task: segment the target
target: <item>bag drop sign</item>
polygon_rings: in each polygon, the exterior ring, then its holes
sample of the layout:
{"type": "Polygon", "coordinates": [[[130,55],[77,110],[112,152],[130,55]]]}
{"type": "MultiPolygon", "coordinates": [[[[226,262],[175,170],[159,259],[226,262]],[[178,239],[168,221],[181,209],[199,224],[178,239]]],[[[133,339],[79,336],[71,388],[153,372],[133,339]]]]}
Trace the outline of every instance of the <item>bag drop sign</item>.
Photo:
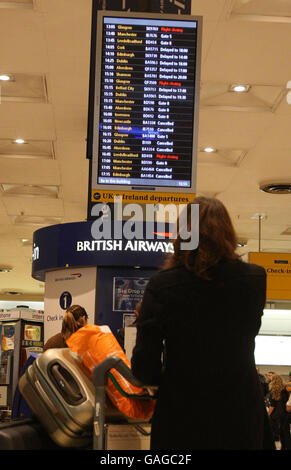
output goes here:
{"type": "Polygon", "coordinates": [[[142,300],[145,289],[149,279],[147,278],[133,278],[115,277],[113,284],[113,310],[118,312],[123,311],[128,311],[133,312],[135,308],[137,303],[142,300]]]}

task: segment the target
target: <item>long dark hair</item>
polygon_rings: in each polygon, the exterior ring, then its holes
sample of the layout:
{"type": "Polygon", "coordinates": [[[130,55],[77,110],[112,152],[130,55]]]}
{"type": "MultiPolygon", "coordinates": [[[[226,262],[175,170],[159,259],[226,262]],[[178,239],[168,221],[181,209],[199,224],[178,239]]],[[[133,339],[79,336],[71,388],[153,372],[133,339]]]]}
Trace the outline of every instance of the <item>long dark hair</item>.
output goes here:
{"type": "Polygon", "coordinates": [[[205,279],[210,279],[208,271],[223,259],[228,260],[238,259],[239,255],[236,253],[237,245],[237,237],[230,217],[225,207],[222,202],[215,198],[198,197],[187,206],[187,229],[190,230],[191,204],[199,204],[199,244],[197,250],[181,250],[181,239],[179,233],[174,242],[174,254],[170,255],[162,269],[170,268],[182,263],[188,270],[192,271],[198,276],[205,279]]]}
{"type": "Polygon", "coordinates": [[[61,333],[65,341],[75,332],[85,324],[84,319],[87,320],[88,316],[86,310],[82,307],[78,305],[72,305],[67,309],[62,322],[62,328],[61,333]]]}

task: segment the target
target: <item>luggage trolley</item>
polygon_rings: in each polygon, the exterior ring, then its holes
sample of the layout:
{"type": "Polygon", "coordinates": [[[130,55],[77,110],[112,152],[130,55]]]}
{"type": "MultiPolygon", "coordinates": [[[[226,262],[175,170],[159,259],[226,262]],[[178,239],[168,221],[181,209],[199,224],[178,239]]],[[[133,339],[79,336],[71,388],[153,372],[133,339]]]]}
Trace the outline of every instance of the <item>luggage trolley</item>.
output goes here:
{"type": "Polygon", "coordinates": [[[93,382],[95,390],[95,401],[93,425],[93,450],[108,449],[108,433],[110,426],[117,425],[131,427],[136,431],[136,435],[140,434],[141,436],[150,437],[150,423],[140,420],[134,420],[126,417],[120,412],[108,404],[105,388],[109,376],[122,395],[130,398],[140,400],[151,400],[156,398],[156,396],[147,394],[143,395],[134,395],[125,393],[116,381],[110,372],[111,369],[116,369],[128,382],[137,387],[147,388],[146,386],[133,376],[131,370],[120,358],[114,357],[110,357],[105,360],[95,367],[93,373],[93,382]],[[106,409],[108,410],[106,414],[106,409]]]}
{"type": "MultiPolygon", "coordinates": [[[[21,448],[14,435],[22,433],[35,433],[34,427],[37,422],[48,436],[48,446],[51,447],[52,442],[60,448],[70,448],[92,450],[126,450],[149,449],[150,423],[140,420],[134,420],[126,416],[121,412],[110,402],[105,390],[108,377],[125,397],[141,400],[155,399],[155,395],[129,395],[123,391],[110,371],[115,368],[131,385],[147,388],[133,376],[130,368],[119,357],[109,357],[94,368],[92,381],[89,377],[80,359],[67,348],[63,349],[51,349],[39,355],[20,378],[19,383],[19,390],[32,411],[33,417],[32,421],[26,420],[23,424],[25,428],[21,428],[21,421],[16,428],[15,422],[4,428],[0,427],[0,450],[4,449],[10,438],[10,449],[15,445],[16,449],[23,450],[32,445],[31,439],[27,439],[27,443],[21,448]]],[[[46,445],[44,440],[42,446],[46,445]]]]}

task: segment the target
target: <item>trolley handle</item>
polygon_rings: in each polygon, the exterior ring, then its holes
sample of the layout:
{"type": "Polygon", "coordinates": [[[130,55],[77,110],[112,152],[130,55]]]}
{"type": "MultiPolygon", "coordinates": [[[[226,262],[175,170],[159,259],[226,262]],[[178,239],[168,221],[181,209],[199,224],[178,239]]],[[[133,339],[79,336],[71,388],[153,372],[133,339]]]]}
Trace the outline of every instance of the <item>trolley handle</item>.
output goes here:
{"type": "Polygon", "coordinates": [[[146,386],[133,376],[131,369],[118,357],[109,357],[96,366],[93,371],[93,383],[95,387],[95,401],[93,427],[93,450],[101,450],[105,448],[105,436],[104,432],[105,416],[105,388],[107,384],[108,374],[111,369],[116,369],[128,382],[137,387],[147,388],[146,386]]]}
{"type": "Polygon", "coordinates": [[[93,382],[96,387],[104,387],[107,382],[107,374],[109,370],[113,368],[117,370],[125,379],[133,385],[137,387],[146,387],[139,380],[134,377],[130,368],[123,362],[121,358],[115,357],[109,357],[96,366],[93,371],[93,382]]]}

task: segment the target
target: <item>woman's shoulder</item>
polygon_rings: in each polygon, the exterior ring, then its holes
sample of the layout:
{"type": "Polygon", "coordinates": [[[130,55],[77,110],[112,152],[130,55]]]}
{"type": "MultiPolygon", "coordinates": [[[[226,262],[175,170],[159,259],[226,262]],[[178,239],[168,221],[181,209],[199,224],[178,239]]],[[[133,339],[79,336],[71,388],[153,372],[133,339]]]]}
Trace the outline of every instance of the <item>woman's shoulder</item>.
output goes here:
{"type": "MultiPolygon", "coordinates": [[[[263,267],[245,262],[240,259],[233,260],[225,261],[219,263],[210,270],[211,277],[213,281],[222,279],[248,279],[251,281],[257,279],[265,282],[266,274],[265,270],[263,267]]],[[[196,276],[194,272],[187,270],[185,266],[181,264],[169,268],[160,270],[150,278],[149,287],[155,288],[160,288],[187,282],[207,282],[196,276]]]]}
{"type": "MultiPolygon", "coordinates": [[[[229,279],[243,279],[256,280],[265,282],[266,276],[266,272],[264,268],[260,266],[243,261],[239,258],[239,259],[222,261],[209,270],[210,278],[214,281],[223,278],[224,280],[229,279]]],[[[182,265],[177,265],[177,266],[167,269],[161,271],[154,276],[153,282],[155,283],[184,282],[188,280],[192,282],[196,279],[197,282],[202,282],[201,278],[197,277],[194,272],[189,271],[182,265]]]]}
{"type": "Polygon", "coordinates": [[[219,261],[216,265],[212,266],[209,270],[210,273],[219,275],[222,272],[224,276],[228,274],[233,275],[237,274],[240,275],[264,275],[266,270],[260,266],[244,261],[239,257],[232,259],[223,259],[219,261]]]}
{"type": "Polygon", "coordinates": [[[258,265],[246,262],[240,259],[237,259],[233,264],[233,269],[237,271],[239,273],[252,276],[256,276],[265,278],[266,276],[266,272],[264,268],[258,265]]]}
{"type": "Polygon", "coordinates": [[[151,277],[149,282],[149,286],[154,287],[160,287],[167,286],[185,281],[189,276],[193,277],[193,273],[189,272],[182,264],[178,265],[168,268],[159,270],[158,272],[151,277]]]}

